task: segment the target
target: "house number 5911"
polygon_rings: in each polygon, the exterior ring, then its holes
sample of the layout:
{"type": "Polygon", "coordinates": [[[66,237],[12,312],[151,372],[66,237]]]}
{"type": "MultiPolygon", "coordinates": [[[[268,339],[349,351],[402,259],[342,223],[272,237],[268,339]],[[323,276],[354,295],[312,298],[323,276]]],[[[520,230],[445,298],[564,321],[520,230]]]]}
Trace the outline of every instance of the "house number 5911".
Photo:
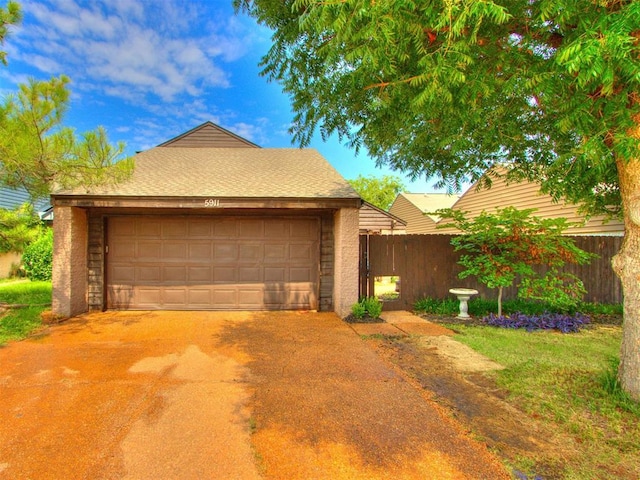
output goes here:
{"type": "Polygon", "coordinates": [[[220,201],[217,199],[205,199],[204,202],[204,206],[207,207],[219,207],[220,205],[220,201]]]}

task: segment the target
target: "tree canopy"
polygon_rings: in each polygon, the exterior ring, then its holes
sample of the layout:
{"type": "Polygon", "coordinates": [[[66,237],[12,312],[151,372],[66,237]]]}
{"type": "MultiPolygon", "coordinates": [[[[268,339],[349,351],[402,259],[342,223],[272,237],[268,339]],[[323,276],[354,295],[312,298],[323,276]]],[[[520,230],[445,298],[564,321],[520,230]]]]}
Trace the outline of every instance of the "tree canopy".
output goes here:
{"type": "Polygon", "coordinates": [[[264,75],[280,82],[292,99],[295,115],[292,130],[295,141],[306,146],[317,128],[324,136],[335,133],[356,148],[365,147],[377,161],[415,176],[439,176],[439,186],[459,189],[463,181],[472,181],[498,163],[507,166],[512,176],[536,180],[552,195],[585,202],[592,210],[619,213],[620,202],[614,157],[632,158],[638,151],[638,139],[629,133],[640,110],[638,95],[640,84],[640,2],[628,0],[597,1],[581,0],[530,0],[433,2],[348,0],[338,2],[262,0],[238,0],[234,3],[274,30],[273,45],[262,61],[264,75]]]}
{"type": "Polygon", "coordinates": [[[48,81],[30,80],[28,84],[21,85],[17,94],[11,94],[5,97],[0,105],[0,185],[15,188],[23,187],[34,200],[47,197],[54,188],[73,188],[77,186],[117,182],[129,175],[133,166],[130,160],[121,161],[124,145],[112,146],[108,141],[105,131],[101,128],[85,133],[78,137],[73,129],[61,125],[69,102],[68,77],[62,76],[48,81]]]}
{"type": "MultiPolygon", "coordinates": [[[[0,7],[0,45],[4,44],[5,39],[9,32],[10,26],[20,23],[22,16],[20,5],[14,1],[9,1],[5,7],[0,7]]],[[[5,65],[7,64],[6,56],[6,52],[0,50],[0,62],[5,65]]]]}
{"type": "Polygon", "coordinates": [[[590,212],[624,216],[626,241],[612,263],[623,284],[625,318],[619,375],[624,389],[640,401],[640,236],[640,1],[634,0],[459,0],[412,1],[378,0],[234,0],[234,5],[273,30],[273,45],[262,60],[263,74],[279,82],[291,98],[294,114],[291,130],[297,143],[307,145],[317,129],[325,137],[334,133],[356,149],[364,147],[378,162],[414,176],[437,177],[437,186],[459,189],[463,182],[476,180],[500,164],[509,178],[537,181],[544,192],[582,205],[590,212]]]}
{"type": "Polygon", "coordinates": [[[388,210],[398,194],[402,192],[405,187],[400,178],[392,175],[385,175],[381,177],[377,177],[373,175],[366,177],[359,175],[356,179],[348,180],[351,185],[364,200],[384,210],[388,210]]]}

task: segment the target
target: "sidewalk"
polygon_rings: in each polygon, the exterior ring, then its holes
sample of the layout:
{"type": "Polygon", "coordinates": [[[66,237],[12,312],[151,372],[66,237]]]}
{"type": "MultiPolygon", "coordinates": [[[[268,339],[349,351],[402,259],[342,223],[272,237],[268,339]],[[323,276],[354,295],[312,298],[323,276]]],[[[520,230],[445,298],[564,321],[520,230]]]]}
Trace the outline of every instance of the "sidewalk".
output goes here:
{"type": "Polygon", "coordinates": [[[377,323],[354,323],[349,326],[360,335],[378,335],[401,336],[417,335],[432,336],[440,336],[442,335],[451,336],[455,333],[447,328],[424,319],[407,311],[388,311],[382,313],[380,318],[385,322],[377,323]]]}

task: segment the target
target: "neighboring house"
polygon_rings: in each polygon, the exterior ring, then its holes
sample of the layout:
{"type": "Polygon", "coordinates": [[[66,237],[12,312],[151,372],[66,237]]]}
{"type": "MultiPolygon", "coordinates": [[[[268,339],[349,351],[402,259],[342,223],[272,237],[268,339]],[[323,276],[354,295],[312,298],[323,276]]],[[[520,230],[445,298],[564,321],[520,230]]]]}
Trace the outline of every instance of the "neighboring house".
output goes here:
{"type": "MultiPolygon", "coordinates": [[[[491,213],[497,208],[511,206],[520,210],[532,208],[536,209],[535,215],[542,218],[566,218],[569,222],[579,224],[579,226],[569,228],[564,232],[568,235],[609,235],[622,236],[624,232],[624,226],[621,220],[612,220],[606,221],[604,216],[594,216],[587,219],[578,212],[578,206],[562,202],[554,202],[551,196],[539,192],[539,185],[532,182],[507,183],[504,178],[492,178],[492,188],[477,189],[477,183],[471,186],[451,207],[457,210],[469,212],[469,218],[474,218],[484,211],[491,213]]],[[[427,216],[420,224],[419,232],[411,228],[411,221],[407,225],[407,231],[411,233],[438,234],[460,233],[455,228],[436,228],[441,222],[440,218],[427,216]]],[[[402,214],[396,213],[400,217],[407,220],[402,214]]]]}
{"type": "MultiPolygon", "coordinates": [[[[28,194],[24,189],[16,189],[5,187],[0,187],[0,208],[11,210],[31,201],[28,194]]],[[[0,253],[0,278],[6,278],[10,276],[11,272],[15,265],[19,265],[21,260],[21,254],[16,252],[8,252],[6,253],[0,253]]],[[[41,219],[45,221],[50,220],[49,216],[52,209],[48,200],[37,201],[34,207],[41,219]]]]}
{"type": "Polygon", "coordinates": [[[437,216],[429,215],[429,213],[439,209],[452,207],[459,199],[459,195],[455,195],[432,193],[401,193],[396,197],[388,212],[406,222],[406,234],[413,234],[430,233],[439,219],[437,216]]]}
{"type": "Polygon", "coordinates": [[[117,309],[218,310],[312,309],[335,311],[345,317],[358,299],[358,222],[361,199],[355,191],[319,153],[312,149],[272,149],[262,148],[214,124],[207,122],[169,141],[135,156],[135,169],[131,178],[118,185],[56,192],[52,195],[55,217],[54,223],[53,310],[58,315],[71,316],[88,310],[117,309]]]}
{"type": "Polygon", "coordinates": [[[359,213],[359,226],[360,234],[381,234],[385,235],[392,234],[406,234],[406,222],[399,218],[383,210],[368,202],[364,201],[359,213]]]}

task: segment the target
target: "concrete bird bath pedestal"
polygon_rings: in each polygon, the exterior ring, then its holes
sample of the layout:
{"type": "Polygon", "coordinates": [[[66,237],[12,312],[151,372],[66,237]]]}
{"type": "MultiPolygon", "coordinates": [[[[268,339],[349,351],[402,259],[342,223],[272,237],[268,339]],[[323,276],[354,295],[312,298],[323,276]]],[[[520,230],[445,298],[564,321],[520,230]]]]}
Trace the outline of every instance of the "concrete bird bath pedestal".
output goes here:
{"type": "Polygon", "coordinates": [[[468,311],[468,300],[474,295],[479,293],[476,289],[460,288],[453,288],[448,291],[457,296],[460,303],[459,310],[460,310],[459,314],[457,318],[470,318],[468,311]]]}

